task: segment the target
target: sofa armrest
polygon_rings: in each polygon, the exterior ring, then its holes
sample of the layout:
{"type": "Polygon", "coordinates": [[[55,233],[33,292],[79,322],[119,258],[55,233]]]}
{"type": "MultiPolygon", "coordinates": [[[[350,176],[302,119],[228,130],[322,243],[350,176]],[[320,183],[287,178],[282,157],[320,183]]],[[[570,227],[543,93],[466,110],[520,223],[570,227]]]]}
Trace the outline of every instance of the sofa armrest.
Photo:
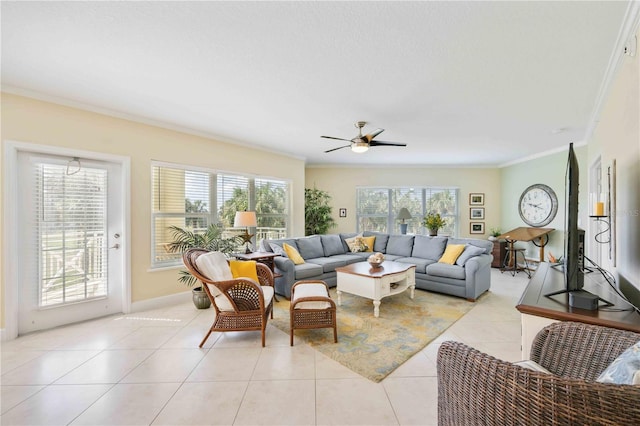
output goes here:
{"type": "Polygon", "coordinates": [[[531,349],[531,359],[558,376],[594,380],[625,350],[640,340],[640,334],[606,327],[574,322],[557,322],[544,328],[535,336],[531,349]]]}
{"type": "Polygon", "coordinates": [[[465,295],[468,300],[474,300],[490,288],[491,280],[491,268],[492,256],[487,254],[483,254],[470,258],[465,264],[466,295],[465,295]]]}
{"type": "Polygon", "coordinates": [[[274,257],[275,272],[281,276],[275,278],[275,291],[289,299],[291,296],[291,288],[295,281],[295,264],[288,257],[274,257]]]}
{"type": "Polygon", "coordinates": [[[640,386],[605,384],[576,379],[570,379],[526,369],[497,359],[458,342],[444,342],[439,349],[437,362],[438,374],[438,422],[439,426],[454,425],[528,425],[532,426],[576,424],[633,424],[640,416],[640,406],[637,402],[640,397],[640,386]]]}

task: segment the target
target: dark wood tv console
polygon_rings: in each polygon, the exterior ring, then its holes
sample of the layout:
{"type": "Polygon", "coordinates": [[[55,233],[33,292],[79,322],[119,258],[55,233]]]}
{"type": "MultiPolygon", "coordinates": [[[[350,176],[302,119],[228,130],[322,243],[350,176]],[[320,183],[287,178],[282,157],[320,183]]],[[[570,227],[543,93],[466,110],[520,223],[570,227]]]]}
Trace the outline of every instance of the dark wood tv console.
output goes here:
{"type": "Polygon", "coordinates": [[[640,334],[640,315],[635,311],[616,311],[616,309],[625,309],[630,307],[609,286],[600,273],[596,271],[585,274],[585,282],[584,289],[614,304],[614,306],[593,311],[573,308],[569,306],[567,293],[549,297],[544,296],[564,288],[564,276],[562,270],[553,268],[550,263],[542,262],[531,279],[520,300],[516,307],[522,315],[522,349],[523,359],[529,359],[529,352],[533,339],[539,330],[550,323],[558,321],[572,321],[593,324],[632,331],[640,334]]]}

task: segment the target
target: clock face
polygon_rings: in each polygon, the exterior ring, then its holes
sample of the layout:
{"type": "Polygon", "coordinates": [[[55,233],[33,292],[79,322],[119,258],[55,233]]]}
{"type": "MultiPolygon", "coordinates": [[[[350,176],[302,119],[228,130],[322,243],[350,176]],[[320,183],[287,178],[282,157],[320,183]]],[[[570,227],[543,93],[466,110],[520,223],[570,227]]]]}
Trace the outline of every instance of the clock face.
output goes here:
{"type": "Polygon", "coordinates": [[[520,198],[519,205],[519,213],[523,221],[529,225],[534,227],[538,227],[546,225],[552,221],[556,216],[558,204],[556,194],[551,188],[546,185],[540,184],[535,184],[525,189],[520,198]]]}

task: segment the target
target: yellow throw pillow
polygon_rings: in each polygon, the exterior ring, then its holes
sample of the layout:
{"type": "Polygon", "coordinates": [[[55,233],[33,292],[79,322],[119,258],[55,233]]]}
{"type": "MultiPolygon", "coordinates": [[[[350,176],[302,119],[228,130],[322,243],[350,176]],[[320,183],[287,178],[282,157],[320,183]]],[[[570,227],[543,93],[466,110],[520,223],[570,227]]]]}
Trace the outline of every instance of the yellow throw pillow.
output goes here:
{"type": "Polygon", "coordinates": [[[285,243],[283,243],[283,248],[288,257],[292,260],[294,264],[298,265],[300,264],[304,264],[305,262],[304,260],[299,253],[295,248],[285,243]]]}
{"type": "Polygon", "coordinates": [[[366,252],[373,252],[373,249],[376,236],[370,236],[368,237],[363,237],[363,239],[365,242],[365,243],[367,246],[366,252]]]}
{"type": "Polygon", "coordinates": [[[444,263],[453,265],[464,250],[466,246],[465,244],[447,244],[446,248],[444,253],[438,262],[440,263],[444,263]]]}
{"type": "Polygon", "coordinates": [[[242,277],[253,279],[256,283],[260,283],[257,274],[256,261],[250,261],[230,260],[229,264],[233,278],[237,278],[242,277]]]}

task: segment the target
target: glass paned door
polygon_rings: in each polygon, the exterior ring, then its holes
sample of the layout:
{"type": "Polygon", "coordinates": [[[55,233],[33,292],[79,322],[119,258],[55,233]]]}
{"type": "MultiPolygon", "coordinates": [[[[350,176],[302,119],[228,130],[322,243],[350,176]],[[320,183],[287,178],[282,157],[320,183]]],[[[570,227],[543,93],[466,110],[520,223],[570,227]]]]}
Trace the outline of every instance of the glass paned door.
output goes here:
{"type": "Polygon", "coordinates": [[[19,287],[18,330],[19,334],[98,317],[122,311],[123,267],[121,230],[123,221],[121,203],[121,166],[116,163],[84,159],[72,159],[21,151],[18,155],[19,197],[20,214],[18,228],[21,243],[18,257],[20,280],[19,287]]]}

